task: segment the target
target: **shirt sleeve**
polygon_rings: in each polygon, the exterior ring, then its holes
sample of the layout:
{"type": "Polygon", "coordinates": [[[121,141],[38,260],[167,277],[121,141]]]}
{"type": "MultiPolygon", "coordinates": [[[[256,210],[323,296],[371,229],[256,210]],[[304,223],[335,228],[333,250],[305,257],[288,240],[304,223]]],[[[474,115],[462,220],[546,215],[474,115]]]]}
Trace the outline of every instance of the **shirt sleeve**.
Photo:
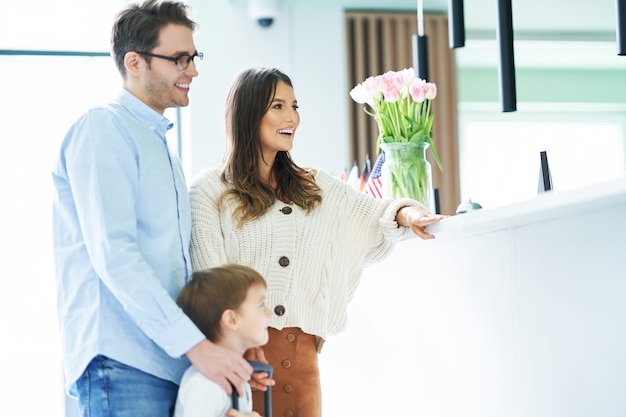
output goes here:
{"type": "Polygon", "coordinates": [[[421,206],[420,202],[410,199],[377,199],[355,190],[339,180],[333,179],[332,191],[325,197],[331,205],[330,209],[336,212],[341,217],[339,222],[344,229],[343,236],[349,236],[352,248],[349,252],[354,258],[351,263],[357,264],[363,261],[367,264],[378,261],[391,251],[392,244],[405,238],[410,232],[410,228],[399,226],[395,219],[398,211],[403,207],[416,205],[421,206]]]}
{"type": "Polygon", "coordinates": [[[204,377],[198,371],[182,384],[179,390],[174,417],[222,417],[230,409],[232,405],[228,396],[218,385],[204,377]]]}
{"type": "MultiPolygon", "coordinates": [[[[141,209],[138,199],[141,175],[138,165],[141,161],[135,144],[105,111],[91,111],[75,126],[74,137],[65,153],[67,174],[72,187],[73,198],[84,241],[94,269],[106,287],[122,305],[124,309],[143,332],[173,357],[179,357],[203,338],[202,334],[175,303],[172,293],[165,288],[165,282],[175,277],[160,278],[147,261],[138,242],[138,226],[150,230],[149,219],[138,216],[141,209]]],[[[163,243],[163,248],[152,246],[149,249],[166,250],[171,247],[169,243],[163,243]]],[[[185,271],[181,271],[179,279],[184,282],[185,271]]],[[[163,216],[173,215],[166,211],[163,216]]]]}

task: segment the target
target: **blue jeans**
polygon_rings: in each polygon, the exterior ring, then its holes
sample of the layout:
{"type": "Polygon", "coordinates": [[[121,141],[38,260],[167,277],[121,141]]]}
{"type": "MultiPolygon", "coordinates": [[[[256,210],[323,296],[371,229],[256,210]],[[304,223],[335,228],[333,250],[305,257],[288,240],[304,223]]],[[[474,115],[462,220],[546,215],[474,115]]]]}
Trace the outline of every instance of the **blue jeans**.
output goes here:
{"type": "Polygon", "coordinates": [[[76,384],[80,412],[82,417],[172,417],[178,390],[178,385],[172,382],[158,378],[101,355],[97,355],[90,363],[76,384]]]}

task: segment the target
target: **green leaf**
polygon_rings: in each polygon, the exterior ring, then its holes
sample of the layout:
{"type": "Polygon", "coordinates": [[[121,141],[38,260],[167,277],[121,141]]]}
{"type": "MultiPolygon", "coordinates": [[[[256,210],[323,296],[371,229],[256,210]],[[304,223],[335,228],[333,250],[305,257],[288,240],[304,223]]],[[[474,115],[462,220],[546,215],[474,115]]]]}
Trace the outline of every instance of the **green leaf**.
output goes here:
{"type": "Polygon", "coordinates": [[[436,163],[441,171],[442,172],[444,172],[441,161],[440,160],[436,151],[434,143],[431,137],[428,137],[424,139],[429,145],[436,163]]]}
{"type": "Polygon", "coordinates": [[[380,137],[380,140],[384,143],[404,142],[407,140],[403,137],[402,136],[398,137],[389,135],[390,136],[380,137]]]}
{"type": "Polygon", "coordinates": [[[424,136],[424,132],[425,131],[421,130],[417,132],[409,139],[409,142],[422,142],[425,140],[424,136]]]}
{"type": "Polygon", "coordinates": [[[374,118],[376,118],[376,114],[371,112],[372,111],[369,111],[367,107],[363,107],[364,112],[368,115],[374,118]]]}

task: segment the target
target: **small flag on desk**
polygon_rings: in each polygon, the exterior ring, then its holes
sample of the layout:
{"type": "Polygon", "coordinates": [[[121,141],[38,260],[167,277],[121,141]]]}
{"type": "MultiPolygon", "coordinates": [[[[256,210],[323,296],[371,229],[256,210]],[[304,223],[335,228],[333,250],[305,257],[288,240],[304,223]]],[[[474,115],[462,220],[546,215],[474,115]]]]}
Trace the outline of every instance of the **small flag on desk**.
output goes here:
{"type": "Polygon", "coordinates": [[[376,198],[382,199],[381,168],[384,162],[384,154],[382,151],[378,157],[370,174],[367,182],[364,189],[365,194],[371,195],[376,198]]]}
{"type": "Polygon", "coordinates": [[[347,169],[344,169],[339,175],[338,177],[341,181],[346,182],[347,178],[347,169]]]}
{"type": "Polygon", "coordinates": [[[346,180],[347,184],[353,188],[358,190],[359,183],[359,179],[358,166],[357,162],[355,161],[353,166],[349,173],[347,178],[346,180]]]}
{"type": "Polygon", "coordinates": [[[364,191],[366,183],[367,183],[370,173],[371,169],[371,164],[370,160],[369,155],[366,155],[366,159],[365,163],[361,172],[359,184],[359,191],[364,191]]]}

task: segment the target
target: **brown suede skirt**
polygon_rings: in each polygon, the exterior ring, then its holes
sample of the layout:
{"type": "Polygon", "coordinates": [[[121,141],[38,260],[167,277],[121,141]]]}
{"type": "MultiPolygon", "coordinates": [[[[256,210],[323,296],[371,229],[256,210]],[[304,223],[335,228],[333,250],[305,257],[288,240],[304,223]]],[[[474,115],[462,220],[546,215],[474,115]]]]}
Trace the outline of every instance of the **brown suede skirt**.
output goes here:
{"type": "MultiPolygon", "coordinates": [[[[277,383],[272,389],[272,417],[321,417],[321,392],[317,353],[319,340],[316,344],[316,337],[304,332],[298,328],[286,328],[280,331],[269,327],[269,342],[262,347],[266,358],[274,370],[273,378],[277,383]]],[[[264,412],[264,395],[262,391],[254,390],[253,395],[253,409],[263,416],[264,412]]]]}

